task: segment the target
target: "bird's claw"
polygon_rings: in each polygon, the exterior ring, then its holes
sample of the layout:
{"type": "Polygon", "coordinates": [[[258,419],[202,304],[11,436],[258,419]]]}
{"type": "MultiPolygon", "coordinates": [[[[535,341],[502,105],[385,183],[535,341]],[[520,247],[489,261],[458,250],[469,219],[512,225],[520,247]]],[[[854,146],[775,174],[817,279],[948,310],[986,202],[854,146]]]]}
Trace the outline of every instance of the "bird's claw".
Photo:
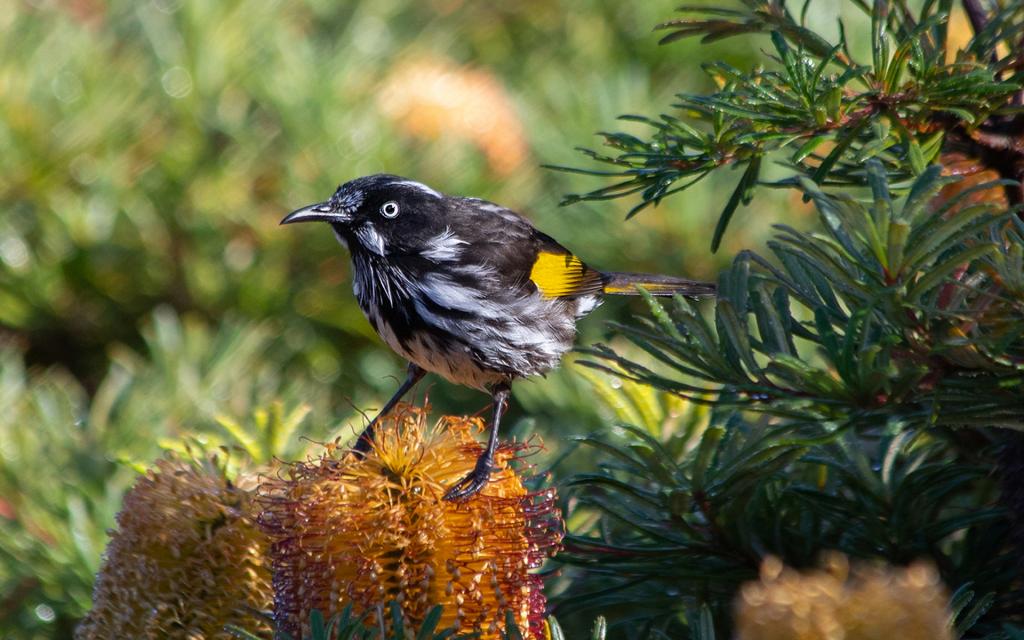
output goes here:
{"type": "Polygon", "coordinates": [[[443,498],[446,501],[464,501],[476,494],[487,484],[492,469],[490,460],[485,457],[481,457],[472,471],[460,480],[447,491],[443,498]]]}

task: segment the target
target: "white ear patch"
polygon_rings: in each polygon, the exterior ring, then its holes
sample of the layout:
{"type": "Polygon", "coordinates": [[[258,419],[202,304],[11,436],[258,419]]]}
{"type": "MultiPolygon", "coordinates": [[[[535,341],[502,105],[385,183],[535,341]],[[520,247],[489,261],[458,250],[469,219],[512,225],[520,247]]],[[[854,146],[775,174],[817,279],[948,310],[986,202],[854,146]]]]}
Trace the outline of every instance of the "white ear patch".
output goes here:
{"type": "Polygon", "coordinates": [[[385,242],[383,237],[379,234],[371,223],[366,223],[355,229],[355,234],[360,243],[365,249],[382,257],[386,255],[385,242]]]}
{"type": "Polygon", "coordinates": [[[458,258],[462,252],[462,246],[469,243],[455,236],[451,229],[446,227],[444,231],[427,242],[427,248],[421,252],[422,256],[434,262],[450,261],[458,258]]]}

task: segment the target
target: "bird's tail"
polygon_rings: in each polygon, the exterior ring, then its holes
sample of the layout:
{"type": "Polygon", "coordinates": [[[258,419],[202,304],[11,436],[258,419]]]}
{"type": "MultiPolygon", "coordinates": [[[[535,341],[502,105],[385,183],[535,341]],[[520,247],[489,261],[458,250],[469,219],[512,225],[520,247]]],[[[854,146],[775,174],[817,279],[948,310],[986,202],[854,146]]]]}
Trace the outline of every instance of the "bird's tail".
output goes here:
{"type": "Polygon", "coordinates": [[[603,274],[603,293],[608,294],[635,295],[639,294],[638,286],[642,287],[651,294],[657,296],[671,296],[677,294],[690,297],[707,296],[713,296],[716,292],[716,284],[708,283],[661,275],[611,272],[603,274]]]}

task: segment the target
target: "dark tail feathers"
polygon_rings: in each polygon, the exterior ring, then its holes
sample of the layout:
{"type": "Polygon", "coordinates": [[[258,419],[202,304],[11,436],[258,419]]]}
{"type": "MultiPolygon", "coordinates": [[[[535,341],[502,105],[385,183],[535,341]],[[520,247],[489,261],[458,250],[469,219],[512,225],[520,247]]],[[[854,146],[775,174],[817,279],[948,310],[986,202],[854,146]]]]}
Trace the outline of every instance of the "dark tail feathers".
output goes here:
{"type": "Polygon", "coordinates": [[[603,293],[608,294],[614,294],[635,295],[639,294],[637,285],[641,286],[651,294],[658,296],[669,296],[677,294],[690,297],[707,296],[713,296],[716,292],[716,284],[688,280],[669,276],[649,274],[619,273],[603,273],[603,293]]]}

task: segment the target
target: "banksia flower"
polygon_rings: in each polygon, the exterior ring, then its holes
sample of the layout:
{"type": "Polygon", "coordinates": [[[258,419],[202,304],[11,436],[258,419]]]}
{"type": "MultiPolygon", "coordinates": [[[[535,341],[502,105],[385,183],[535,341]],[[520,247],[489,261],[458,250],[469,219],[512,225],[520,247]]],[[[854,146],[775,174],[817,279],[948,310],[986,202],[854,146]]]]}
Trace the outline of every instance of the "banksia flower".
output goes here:
{"type": "MultiPolygon", "coordinates": [[[[986,166],[977,158],[970,157],[962,152],[953,151],[941,154],[939,161],[942,167],[943,175],[959,177],[960,179],[943,187],[933,203],[933,207],[937,208],[964,192],[984,184],[1000,180],[1002,176],[995,170],[986,166]]],[[[990,204],[1002,209],[1008,208],[1009,204],[1004,188],[998,185],[976,191],[966,196],[960,204],[946,215],[952,215],[970,206],[978,204],[990,204]]]]}
{"type": "Polygon", "coordinates": [[[844,556],[836,554],[827,559],[825,569],[802,574],[784,567],[777,558],[769,558],[762,564],[760,581],[744,584],[738,597],[737,636],[739,640],[889,640],[896,637],[905,640],[952,640],[949,613],[946,608],[948,596],[935,570],[928,565],[916,564],[904,569],[895,568],[861,567],[851,573],[844,556]]]}
{"type": "MultiPolygon", "coordinates": [[[[936,301],[938,308],[951,310],[950,318],[957,314],[967,319],[948,328],[948,336],[944,343],[934,347],[936,354],[960,367],[983,369],[997,369],[1001,367],[975,345],[969,344],[971,335],[979,325],[994,324],[986,313],[994,308],[992,304],[999,296],[999,286],[986,285],[993,291],[991,296],[974,297],[969,308],[951,308],[958,300],[963,302],[963,296],[957,296],[978,286],[963,283],[968,273],[969,263],[959,265],[950,275],[949,280],[942,288],[936,301]]],[[[939,159],[944,176],[953,176],[959,179],[943,187],[931,203],[933,210],[943,210],[943,216],[954,217],[966,210],[984,205],[996,212],[1004,211],[1010,206],[1005,188],[1000,185],[990,186],[994,182],[1000,180],[1001,174],[993,168],[988,167],[979,159],[958,151],[948,151],[941,154],[939,159]]]]}
{"type": "Polygon", "coordinates": [[[377,611],[388,612],[391,601],[399,603],[405,630],[417,629],[432,606],[445,606],[439,628],[455,627],[462,632],[480,632],[482,638],[499,638],[508,611],[526,638],[543,637],[545,600],[540,576],[533,572],[559,546],[564,527],[551,490],[530,494],[510,465],[523,446],[503,445],[497,453],[494,473],[484,489],[464,503],[444,502],[444,491],[471,470],[482,447],[472,437],[483,428],[481,420],[448,417],[432,428],[426,425],[426,410],[404,407],[381,422],[377,428],[373,450],[364,458],[336,456],[331,448],[319,459],[293,465],[287,478],[267,481],[261,486],[261,523],[272,539],[271,554],[274,585],[274,615],[278,628],[298,637],[307,637],[310,612],[315,609],[329,617],[349,606],[370,625],[377,626],[377,611]]]}
{"type": "Polygon", "coordinates": [[[527,156],[527,147],[522,125],[510,99],[499,81],[487,71],[457,66],[444,60],[420,60],[399,66],[390,76],[380,92],[380,107],[405,133],[418,138],[433,139],[452,135],[470,141],[484,153],[492,171],[500,175],[508,175],[524,162],[527,156]]]}
{"type": "Polygon", "coordinates": [[[76,630],[76,640],[123,638],[215,639],[232,637],[223,627],[230,623],[255,631],[267,630],[267,625],[253,612],[270,608],[272,596],[269,569],[263,564],[268,542],[252,518],[254,487],[245,488],[230,481],[213,462],[192,463],[172,458],[160,460],[126,495],[94,587],[93,608],[76,630]]]}

